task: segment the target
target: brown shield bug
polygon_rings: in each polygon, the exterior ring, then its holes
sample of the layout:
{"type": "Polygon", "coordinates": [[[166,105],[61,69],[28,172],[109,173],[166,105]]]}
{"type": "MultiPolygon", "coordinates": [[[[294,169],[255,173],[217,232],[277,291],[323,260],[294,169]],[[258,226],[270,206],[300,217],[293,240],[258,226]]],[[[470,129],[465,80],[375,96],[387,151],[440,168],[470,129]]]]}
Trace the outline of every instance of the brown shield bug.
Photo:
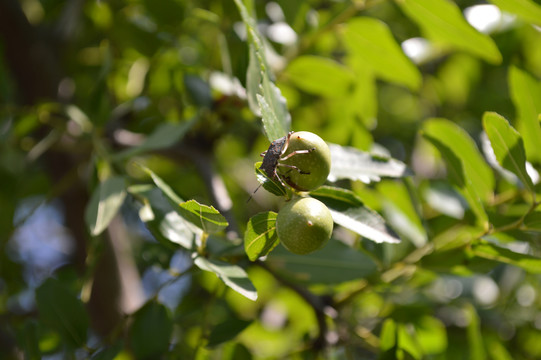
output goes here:
{"type": "MultiPolygon", "coordinates": [[[[279,163],[296,155],[309,153],[315,150],[315,148],[294,151],[287,155],[283,156],[288,147],[290,138],[293,132],[289,132],[288,134],[271,142],[268,149],[259,155],[264,158],[260,167],[270,179],[276,179],[285,187],[287,186],[277,171],[277,167],[286,167],[292,170],[298,171],[301,174],[310,174],[310,172],[304,171],[295,166],[279,163]]],[[[254,192],[254,193],[259,189],[260,185],[254,192]]]]}

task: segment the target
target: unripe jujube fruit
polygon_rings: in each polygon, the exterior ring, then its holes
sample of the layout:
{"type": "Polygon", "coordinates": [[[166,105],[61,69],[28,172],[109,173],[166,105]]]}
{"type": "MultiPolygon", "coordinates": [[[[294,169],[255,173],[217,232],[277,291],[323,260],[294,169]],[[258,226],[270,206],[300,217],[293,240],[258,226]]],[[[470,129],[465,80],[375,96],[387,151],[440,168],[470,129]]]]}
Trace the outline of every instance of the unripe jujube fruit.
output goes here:
{"type": "Polygon", "coordinates": [[[331,236],[333,228],[333,222],[331,214],[328,208],[320,201],[316,199],[308,197],[300,197],[292,200],[288,203],[279,211],[276,221],[276,228],[278,237],[283,245],[291,252],[297,254],[307,254],[319,249],[325,245],[331,236]]]}
{"type": "Polygon", "coordinates": [[[306,150],[311,152],[296,154],[287,159],[279,162],[283,164],[294,166],[296,169],[280,166],[278,170],[285,181],[292,187],[301,191],[310,191],[315,189],[322,185],[326,180],[329,174],[331,165],[331,159],[329,147],[319,136],[313,133],[305,131],[301,131],[291,134],[287,148],[282,157],[285,157],[295,151],[306,150]]]}

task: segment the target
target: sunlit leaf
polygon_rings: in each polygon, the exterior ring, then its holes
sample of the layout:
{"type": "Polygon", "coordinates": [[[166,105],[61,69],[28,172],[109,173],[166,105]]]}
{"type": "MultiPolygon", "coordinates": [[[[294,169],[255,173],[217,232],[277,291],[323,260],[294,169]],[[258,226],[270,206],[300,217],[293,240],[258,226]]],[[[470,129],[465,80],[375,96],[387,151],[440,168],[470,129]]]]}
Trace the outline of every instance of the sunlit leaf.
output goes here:
{"type": "Polygon", "coordinates": [[[423,193],[426,202],[434,209],[445,215],[458,219],[462,219],[468,206],[464,199],[450,184],[443,182],[436,183],[430,183],[423,193]]]}
{"type": "Polygon", "coordinates": [[[126,186],[125,179],[120,176],[113,176],[101,183],[94,191],[85,213],[85,219],[92,235],[96,236],[100,234],[106,229],[117,213],[124,201],[126,194],[126,186]]]}
{"type": "Polygon", "coordinates": [[[516,126],[524,141],[527,159],[533,162],[541,162],[541,148],[539,145],[541,142],[541,129],[538,117],[541,112],[541,83],[526,72],[511,65],[509,73],[509,80],[510,94],[517,111],[518,116],[516,126]]]}
{"type": "Polygon", "coordinates": [[[387,318],[383,323],[382,328],[380,334],[380,350],[384,353],[391,352],[394,354],[397,343],[397,328],[396,324],[393,319],[387,318]]]}
{"type": "Polygon", "coordinates": [[[194,200],[190,200],[179,204],[180,208],[178,210],[182,217],[203,230],[208,233],[213,233],[218,232],[224,229],[228,226],[227,220],[214,207],[200,204],[194,200]]]}
{"type": "Polygon", "coordinates": [[[331,182],[341,179],[359,180],[365,183],[380,181],[382,177],[390,177],[397,178],[412,174],[404,163],[395,159],[367,153],[351,147],[342,146],[334,144],[329,144],[329,148],[331,152],[331,171],[328,178],[331,182]]]}
{"type": "Polygon", "coordinates": [[[260,257],[267,255],[273,249],[278,245],[279,241],[276,231],[276,213],[269,211],[270,212],[259,213],[249,219],[244,236],[244,243],[245,251],[251,261],[254,261],[260,257]]]}
{"type": "Polygon", "coordinates": [[[40,317],[44,323],[59,333],[70,347],[81,347],[86,343],[89,324],[89,319],[83,303],[63,285],[57,280],[53,278],[48,278],[36,291],[36,300],[40,317]]]}
{"type": "Polygon", "coordinates": [[[386,24],[377,19],[366,17],[357,17],[347,22],[344,32],[344,37],[348,50],[355,54],[356,58],[361,59],[379,78],[404,85],[414,90],[420,87],[422,79],[420,72],[402,51],[386,24]]]}
{"type": "Polygon", "coordinates": [[[298,57],[291,62],[285,71],[286,76],[298,87],[306,92],[321,96],[336,97],[344,96],[350,92],[353,82],[353,73],[342,65],[328,58],[312,56],[307,56],[298,57]]]}
{"type": "Polygon", "coordinates": [[[503,167],[516,175],[520,180],[530,191],[534,192],[534,186],[531,179],[526,170],[526,157],[522,138],[518,132],[512,127],[506,119],[496,113],[490,112],[486,112],[483,117],[483,125],[490,141],[494,153],[498,161],[503,167]]]}
{"type": "Polygon", "coordinates": [[[541,273],[541,258],[530,255],[515,252],[506,248],[500,247],[490,243],[480,243],[474,245],[472,248],[473,254],[479,257],[519,267],[530,273],[539,274],[541,273]]]}
{"type": "Polygon", "coordinates": [[[442,45],[455,49],[466,51],[487,61],[494,64],[498,64],[502,61],[502,57],[494,41],[488,36],[480,33],[467,23],[462,14],[458,6],[453,2],[446,0],[404,0],[398,2],[401,7],[408,16],[419,25],[428,38],[442,45]]]}
{"type": "Polygon", "coordinates": [[[479,316],[473,305],[469,304],[464,304],[463,310],[469,321],[466,329],[467,341],[468,339],[469,356],[468,358],[472,360],[482,360],[486,359],[486,352],[485,347],[483,341],[483,334],[481,330],[481,326],[479,316]]]}
{"type": "Polygon", "coordinates": [[[278,179],[273,179],[269,178],[265,172],[260,169],[262,162],[255,162],[255,169],[256,175],[258,182],[262,185],[264,189],[275,195],[280,196],[287,196],[287,191],[284,186],[280,183],[278,179]]]}
{"type": "Polygon", "coordinates": [[[497,336],[485,336],[484,341],[486,345],[487,351],[490,355],[490,358],[496,360],[514,360],[514,357],[510,353],[511,349],[507,349],[505,345],[505,341],[501,337],[497,336]]]}
{"type": "Polygon", "coordinates": [[[276,113],[267,100],[264,96],[257,94],[256,97],[260,108],[262,119],[263,124],[267,138],[271,141],[277,139],[287,134],[287,130],[281,126],[277,126],[280,122],[278,117],[276,113]]]}
{"type": "Polygon", "coordinates": [[[172,244],[177,244],[189,250],[193,248],[195,238],[201,235],[202,230],[197,227],[180,216],[171,203],[165,196],[161,190],[151,185],[130,186],[127,190],[131,193],[143,203],[139,211],[140,218],[145,224],[157,240],[169,248],[176,246],[172,244]]]}
{"type": "Polygon", "coordinates": [[[213,272],[217,276],[228,286],[235,291],[249,299],[255,301],[257,298],[257,292],[244,269],[236,265],[233,265],[223,261],[205,258],[198,255],[194,260],[194,264],[201,269],[206,271],[213,272]]]}
{"type": "Polygon", "coordinates": [[[352,92],[349,96],[338,99],[332,99],[335,101],[341,100],[342,106],[361,119],[367,129],[373,129],[377,123],[378,106],[377,93],[377,82],[376,75],[372,69],[364,64],[364,62],[355,53],[351,53],[345,58],[344,63],[354,72],[354,84],[352,92]]]}
{"type": "Polygon", "coordinates": [[[367,255],[351,248],[336,240],[332,239],[324,247],[316,252],[306,255],[297,255],[290,252],[281,246],[276,248],[269,256],[266,261],[272,268],[297,281],[318,284],[334,284],[367,277],[374,273],[377,269],[375,262],[367,255]]]}
{"type": "Polygon", "coordinates": [[[255,114],[263,116],[263,124],[267,138],[271,141],[286,135],[290,128],[291,117],[287,109],[286,101],[278,88],[271,80],[271,73],[265,55],[265,44],[254,22],[242,0],[234,0],[237,6],[246,27],[250,58],[249,66],[247,76],[247,86],[249,103],[255,114]],[[261,109],[256,109],[256,105],[261,109]]]}
{"type": "Polygon", "coordinates": [[[537,4],[531,0],[488,0],[492,3],[499,7],[503,11],[514,14],[521,18],[527,22],[541,26],[541,5],[537,4]]]}
{"type": "Polygon", "coordinates": [[[351,191],[344,189],[327,186],[323,186],[316,190],[309,193],[311,196],[323,202],[329,209],[333,218],[334,222],[344,227],[357,233],[366,238],[379,243],[385,242],[390,243],[397,243],[401,241],[396,233],[386,225],[385,221],[379,214],[365,206],[361,200],[351,191]]]}
{"type": "Polygon", "coordinates": [[[378,184],[377,189],[385,198],[384,205],[384,214],[386,218],[396,231],[410,239],[415,246],[419,247],[424,245],[427,241],[427,236],[420,218],[409,193],[404,183],[393,181],[385,181],[378,184]]]}
{"type": "Polygon", "coordinates": [[[173,331],[173,322],[168,310],[165,306],[154,301],[150,301],[134,314],[133,318],[133,322],[130,333],[130,344],[135,356],[140,359],[157,358],[168,350],[170,338],[173,331]]]}
{"type": "Polygon", "coordinates": [[[169,201],[173,207],[173,209],[177,212],[187,221],[193,224],[199,228],[209,233],[218,232],[228,226],[228,222],[214,207],[201,204],[194,200],[190,200],[185,202],[173,191],[171,187],[152,171],[144,166],[141,166],[145,172],[149,174],[157,187],[159,188],[169,201]]]}
{"type": "Polygon", "coordinates": [[[486,226],[487,216],[482,203],[483,200],[488,200],[493,196],[494,179],[492,171],[486,162],[485,162],[471,137],[461,128],[455,124],[445,119],[431,119],[426,122],[423,129],[423,136],[439,150],[446,163],[449,178],[453,184],[457,187],[466,200],[477,217],[479,222],[482,226],[486,226]]]}
{"type": "Polygon", "coordinates": [[[415,334],[410,330],[414,330],[403,324],[398,324],[397,329],[397,338],[398,348],[408,353],[412,358],[417,359],[421,359],[423,355],[422,350],[419,345],[416,339],[415,334]]]}
{"type": "Polygon", "coordinates": [[[417,340],[424,354],[430,355],[433,354],[438,354],[444,352],[447,348],[448,343],[447,340],[447,334],[445,325],[442,321],[435,317],[429,316],[423,316],[415,322],[415,331],[417,340]]]}

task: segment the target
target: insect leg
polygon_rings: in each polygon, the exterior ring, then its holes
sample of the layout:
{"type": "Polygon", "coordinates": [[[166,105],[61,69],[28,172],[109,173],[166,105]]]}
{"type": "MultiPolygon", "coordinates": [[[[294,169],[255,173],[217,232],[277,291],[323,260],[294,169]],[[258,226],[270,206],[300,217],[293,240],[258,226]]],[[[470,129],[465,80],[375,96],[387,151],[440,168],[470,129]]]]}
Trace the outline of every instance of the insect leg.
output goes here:
{"type": "Polygon", "coordinates": [[[295,155],[300,154],[306,154],[311,152],[315,150],[315,147],[310,149],[304,150],[298,150],[294,151],[287,155],[281,158],[280,157],[280,161],[282,161],[286,160],[295,155]]]}
{"type": "Polygon", "coordinates": [[[290,169],[290,171],[293,170],[295,170],[301,174],[310,174],[310,172],[303,171],[296,166],[292,165],[285,164],[279,163],[278,162],[277,167],[286,167],[290,169]]]}

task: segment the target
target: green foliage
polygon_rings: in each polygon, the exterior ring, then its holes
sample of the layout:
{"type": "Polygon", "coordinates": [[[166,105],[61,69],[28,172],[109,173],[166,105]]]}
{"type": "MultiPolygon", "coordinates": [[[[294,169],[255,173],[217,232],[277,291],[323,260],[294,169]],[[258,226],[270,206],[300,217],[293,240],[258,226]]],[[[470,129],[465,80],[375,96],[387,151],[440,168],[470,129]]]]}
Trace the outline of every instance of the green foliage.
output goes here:
{"type": "Polygon", "coordinates": [[[89,323],[88,317],[81,301],[77,298],[57,280],[53,278],[48,278],[36,291],[36,301],[42,322],[57,331],[69,347],[75,348],[83,346],[86,341],[89,323]]]}
{"type": "Polygon", "coordinates": [[[247,224],[244,236],[244,246],[246,254],[251,261],[254,261],[260,257],[265,256],[275,247],[279,244],[279,240],[276,234],[276,213],[269,211],[270,212],[259,213],[250,218],[247,224]]]}
{"type": "Polygon", "coordinates": [[[130,337],[131,347],[136,358],[145,359],[156,358],[167,351],[173,328],[172,319],[166,307],[161,304],[150,301],[134,314],[134,318],[133,323],[130,329],[130,337]]]}
{"type": "Polygon", "coordinates": [[[387,25],[379,20],[367,17],[359,17],[349,21],[344,32],[344,39],[349,51],[352,53],[353,61],[361,61],[363,66],[367,67],[379,77],[385,80],[402,84],[409,87],[413,90],[419,89],[421,82],[421,76],[418,70],[404,54],[394,39],[387,25]]]}
{"type": "Polygon", "coordinates": [[[202,0],[78,2],[6,0],[0,3],[0,190],[0,314],[1,359],[29,358],[152,359],[531,359],[540,357],[541,229],[540,189],[541,153],[541,6],[537,0],[475,1],[428,0],[304,1],[202,0]],[[278,161],[280,178],[267,175],[261,168],[260,154],[291,131],[309,131],[324,139],[330,150],[330,173],[321,187],[291,187],[291,164],[301,169],[299,178],[322,164],[300,165],[302,154],[278,161]],[[306,256],[292,253],[283,244],[306,240],[298,224],[279,232],[277,221],[299,197],[322,203],[327,244],[306,256]]]}
{"type": "Polygon", "coordinates": [[[502,61],[502,57],[494,41],[488,36],[479,32],[467,23],[462,14],[458,6],[453,2],[445,0],[406,0],[400,3],[401,7],[407,15],[419,25],[428,38],[444,48],[449,48],[463,50],[484,59],[489,62],[497,64],[502,61]]]}

